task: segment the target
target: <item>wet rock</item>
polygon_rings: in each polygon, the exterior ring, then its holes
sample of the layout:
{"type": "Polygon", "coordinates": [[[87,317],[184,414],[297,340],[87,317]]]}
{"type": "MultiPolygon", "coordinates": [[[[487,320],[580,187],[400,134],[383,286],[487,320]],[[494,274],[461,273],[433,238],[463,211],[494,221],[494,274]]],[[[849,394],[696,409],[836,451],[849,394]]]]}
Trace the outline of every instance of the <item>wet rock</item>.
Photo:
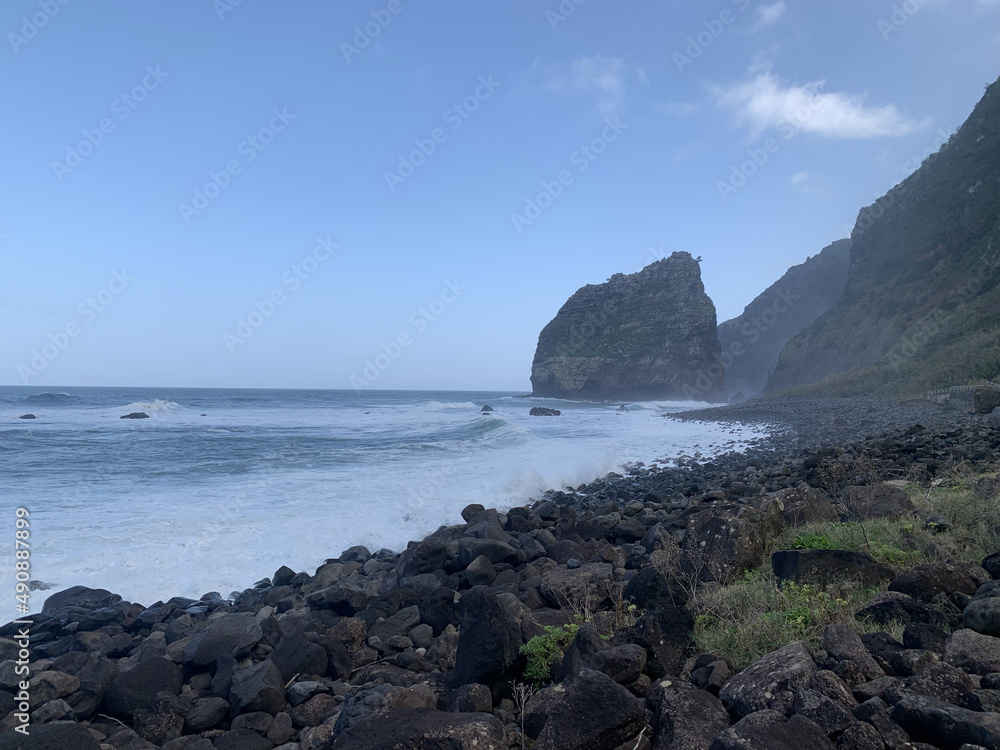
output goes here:
{"type": "Polygon", "coordinates": [[[544,407],[532,407],[529,412],[529,416],[560,416],[562,411],[544,407]]]}
{"type": "Polygon", "coordinates": [[[870,555],[846,550],[811,550],[786,550],[773,553],[771,560],[774,574],[781,581],[792,581],[824,586],[837,582],[857,582],[866,587],[876,586],[893,578],[893,571],[876,562],[870,555]]]}
{"type": "Polygon", "coordinates": [[[36,419],[36,415],[29,413],[18,416],[18,419],[27,420],[29,420],[36,419]]]}
{"type": "Polygon", "coordinates": [[[72,607],[77,607],[88,610],[98,609],[112,606],[122,601],[120,596],[103,589],[93,589],[83,586],[75,586],[51,595],[45,601],[42,608],[42,613],[46,615],[52,615],[65,608],[72,607]]]}
{"type": "Polygon", "coordinates": [[[732,716],[741,719],[757,711],[772,709],[784,714],[790,710],[797,689],[807,684],[818,669],[811,651],[805,642],[799,641],[783,647],[757,660],[742,672],[734,676],[720,691],[720,699],[732,716]]]}
{"type": "Polygon", "coordinates": [[[148,419],[149,415],[144,412],[133,412],[126,415],[120,416],[120,419],[148,419]]]}

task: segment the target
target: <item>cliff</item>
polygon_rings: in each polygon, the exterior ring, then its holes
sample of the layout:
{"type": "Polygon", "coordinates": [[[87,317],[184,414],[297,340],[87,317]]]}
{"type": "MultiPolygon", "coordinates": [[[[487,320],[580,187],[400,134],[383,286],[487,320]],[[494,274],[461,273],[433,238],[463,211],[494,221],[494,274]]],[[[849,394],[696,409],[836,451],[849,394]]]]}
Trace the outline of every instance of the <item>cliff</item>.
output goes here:
{"type": "Polygon", "coordinates": [[[938,152],[927,158],[919,169],[875,203],[861,211],[852,234],[851,262],[845,295],[809,327],[788,341],[765,390],[769,392],[797,387],[802,395],[902,394],[919,393],[926,389],[997,377],[1000,372],[1000,134],[1000,84],[991,84],[969,118],[938,152]]]}
{"type": "Polygon", "coordinates": [[[836,241],[803,263],[792,267],[776,282],[747,305],[742,315],[719,324],[718,331],[724,364],[727,388],[730,395],[741,393],[748,397],[761,395],[785,344],[790,338],[810,325],[842,296],[846,285],[850,258],[850,239],[836,241]]]}
{"type": "Polygon", "coordinates": [[[532,366],[531,380],[534,396],[592,400],[685,400],[716,401],[725,399],[725,377],[721,365],[715,309],[702,284],[699,264],[690,254],[681,252],[659,261],[632,275],[616,274],[604,284],[586,285],[573,294],[541,332],[532,366]]]}

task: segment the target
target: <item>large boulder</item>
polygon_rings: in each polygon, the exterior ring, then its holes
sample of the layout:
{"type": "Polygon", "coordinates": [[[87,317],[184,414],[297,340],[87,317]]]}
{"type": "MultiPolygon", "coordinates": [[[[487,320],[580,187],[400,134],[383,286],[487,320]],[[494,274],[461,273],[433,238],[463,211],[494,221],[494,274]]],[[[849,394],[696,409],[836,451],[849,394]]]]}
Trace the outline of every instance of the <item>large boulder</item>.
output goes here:
{"type": "Polygon", "coordinates": [[[130,719],[137,708],[152,709],[158,693],[165,692],[175,695],[179,694],[182,684],[182,671],[180,666],[163,657],[153,656],[142,661],[129,670],[120,673],[112,679],[105,692],[103,700],[104,710],[113,716],[130,719]]]}
{"type": "Polygon", "coordinates": [[[272,661],[266,660],[235,672],[229,696],[230,714],[233,718],[240,714],[256,711],[262,711],[273,716],[284,709],[286,704],[284,682],[281,673],[272,661]]]}
{"type": "Polygon", "coordinates": [[[693,618],[688,610],[682,607],[663,606],[639,618],[635,625],[620,632],[616,639],[641,646],[646,650],[646,663],[643,671],[653,679],[678,676],[683,666],[691,640],[691,633],[694,623],[693,618]]]}
{"type": "Polygon", "coordinates": [[[819,727],[807,718],[800,716],[794,716],[789,719],[779,712],[772,710],[762,710],[748,715],[720,734],[710,746],[710,750],[806,750],[834,750],[835,746],[819,727]]]}
{"type": "Polygon", "coordinates": [[[379,715],[375,715],[354,725],[349,729],[323,744],[314,745],[315,750],[402,750],[407,747],[416,750],[507,750],[502,724],[493,716],[483,713],[448,713],[432,709],[423,708],[395,711],[390,721],[379,715]]]}
{"type": "Polygon", "coordinates": [[[476,683],[490,686],[503,679],[520,658],[519,650],[522,644],[520,628],[509,623],[502,605],[494,592],[486,586],[474,587],[464,594],[460,603],[461,621],[454,676],[455,687],[476,683]]]}
{"type": "Polygon", "coordinates": [[[950,635],[945,644],[945,660],[952,665],[974,674],[985,675],[1000,672],[1000,638],[985,635],[969,629],[962,629],[950,635]]]}
{"type": "Polygon", "coordinates": [[[263,635],[262,629],[251,614],[225,614],[217,619],[210,621],[205,628],[192,637],[184,647],[183,658],[185,664],[194,667],[207,667],[215,664],[221,655],[228,655],[238,660],[246,656],[261,639],[263,635]]]}
{"type": "Polygon", "coordinates": [[[653,712],[653,750],[706,750],[717,736],[730,725],[730,718],[723,704],[709,692],[697,688],[689,682],[676,680],[664,680],[653,683],[645,697],[653,712]]]}
{"type": "Polygon", "coordinates": [[[29,726],[29,735],[13,730],[0,734],[0,749],[5,750],[101,750],[101,743],[81,724],[68,721],[60,721],[43,724],[33,724],[29,726]]]}
{"type": "Polygon", "coordinates": [[[964,571],[947,563],[934,562],[922,564],[901,573],[889,586],[890,591],[902,593],[923,602],[931,602],[937,595],[958,592],[971,596],[977,592],[977,582],[964,571]]]}
{"type": "Polygon", "coordinates": [[[609,588],[614,579],[612,567],[609,563],[588,563],[574,569],[563,567],[552,568],[543,574],[539,592],[555,608],[566,608],[581,604],[587,599],[593,608],[600,608],[609,598],[609,588]]]}
{"type": "Polygon", "coordinates": [[[762,510],[736,503],[716,504],[691,516],[681,551],[681,568],[689,576],[699,580],[724,583],[747,570],[759,567],[764,558],[771,533],[781,526],[781,508],[778,502],[772,501],[762,510]]]}
{"type": "Polygon", "coordinates": [[[824,493],[811,487],[794,487],[784,489],[770,496],[781,503],[782,511],[782,519],[786,526],[794,527],[810,523],[835,522],[840,520],[840,516],[824,493]]]}
{"type": "Polygon", "coordinates": [[[928,696],[906,695],[894,705],[891,711],[891,718],[915,739],[946,748],[959,748],[965,744],[984,747],[988,750],[1000,750],[1000,714],[974,712],[928,696]]]}
{"type": "Polygon", "coordinates": [[[940,610],[923,603],[906,594],[893,591],[886,591],[877,593],[861,607],[855,614],[856,619],[883,626],[895,622],[907,624],[923,624],[941,627],[946,624],[947,618],[940,610]]]}
{"type": "Polygon", "coordinates": [[[986,635],[1000,637],[1000,581],[992,581],[981,586],[974,597],[966,606],[963,613],[963,623],[966,627],[986,635]]]}
{"type": "Polygon", "coordinates": [[[584,669],[553,704],[534,746],[536,750],[575,750],[582,747],[591,750],[612,750],[636,737],[645,727],[645,711],[642,704],[626,689],[601,672],[584,669]]]}
{"type": "Polygon", "coordinates": [[[885,672],[872,657],[865,647],[856,631],[847,625],[839,624],[829,624],[824,631],[822,641],[822,646],[829,656],[839,661],[850,660],[860,671],[865,681],[870,681],[885,676],[885,672]]]}
{"type": "Polygon", "coordinates": [[[895,520],[915,510],[905,491],[893,485],[883,483],[869,486],[850,486],[845,489],[842,499],[851,519],[863,521],[875,519],[886,519],[895,520]]]}
{"type": "Polygon", "coordinates": [[[66,607],[78,607],[83,609],[92,610],[112,606],[122,601],[121,596],[103,589],[93,589],[83,586],[75,586],[50,595],[45,601],[42,608],[42,614],[51,615],[66,607]]]}
{"type": "Polygon", "coordinates": [[[789,712],[793,703],[796,690],[800,687],[808,684],[818,668],[808,644],[798,640],[760,658],[727,682],[720,691],[719,698],[733,717],[741,719],[757,711],[772,709],[784,714],[789,712]]]}
{"type": "Polygon", "coordinates": [[[893,578],[893,571],[876,562],[870,555],[853,551],[830,549],[811,549],[809,550],[786,550],[773,553],[771,560],[774,574],[781,581],[792,581],[823,586],[837,582],[856,582],[866,587],[876,586],[893,578]]]}
{"type": "MultiPolygon", "coordinates": [[[[350,728],[378,714],[383,716],[392,712],[422,708],[436,708],[436,696],[428,685],[420,684],[410,688],[387,684],[371,684],[352,691],[343,703],[334,728],[335,737],[347,732],[350,728]]],[[[386,716],[386,721],[392,721],[392,716],[386,716]]]]}

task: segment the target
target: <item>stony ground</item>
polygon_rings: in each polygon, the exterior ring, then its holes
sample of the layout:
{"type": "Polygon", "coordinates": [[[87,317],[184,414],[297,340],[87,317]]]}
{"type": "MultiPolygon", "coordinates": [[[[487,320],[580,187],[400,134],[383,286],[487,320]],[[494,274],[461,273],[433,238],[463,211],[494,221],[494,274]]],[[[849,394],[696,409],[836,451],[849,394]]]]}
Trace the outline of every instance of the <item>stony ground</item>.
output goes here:
{"type": "Polygon", "coordinates": [[[0,748],[225,750],[358,748],[663,750],[959,748],[1000,750],[1000,580],[1000,553],[976,563],[941,560],[896,573],[868,558],[819,549],[788,550],[775,566],[781,577],[807,583],[818,577],[869,578],[890,584],[857,612],[868,623],[885,623],[885,633],[841,623],[828,625],[819,643],[792,642],[735,673],[727,659],[694,648],[689,597],[696,586],[718,585],[767,564],[765,538],[784,528],[821,519],[890,518],[922,527],[930,522],[887,477],[931,479],[957,467],[984,468],[995,463],[1000,435],[987,421],[917,404],[855,399],[832,402],[757,402],[684,416],[690,418],[773,422],[782,428],[775,442],[706,461],[691,457],[669,472],[641,467],[502,512],[470,504],[460,524],[444,528],[399,554],[354,547],[312,573],[282,569],[231,601],[210,593],[198,601],[178,598],[143,608],[106,591],[78,587],[55,594],[32,619],[28,685],[20,685],[18,625],[0,627],[0,748]],[[30,695],[29,737],[13,730],[24,720],[18,692],[30,695]],[[527,661],[553,642],[552,659],[527,661]]]}

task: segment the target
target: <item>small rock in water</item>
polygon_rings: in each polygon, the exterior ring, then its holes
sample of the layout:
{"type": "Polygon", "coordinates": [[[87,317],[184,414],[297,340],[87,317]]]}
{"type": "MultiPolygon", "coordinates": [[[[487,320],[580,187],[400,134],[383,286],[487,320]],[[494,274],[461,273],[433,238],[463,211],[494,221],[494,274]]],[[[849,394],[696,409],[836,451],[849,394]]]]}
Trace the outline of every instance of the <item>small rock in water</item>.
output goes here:
{"type": "Polygon", "coordinates": [[[19,419],[36,419],[36,415],[29,413],[20,416],[19,419]]]}
{"type": "Polygon", "coordinates": [[[150,416],[144,412],[133,412],[126,415],[121,416],[120,419],[146,419],[150,416]]]}
{"type": "Polygon", "coordinates": [[[494,411],[493,407],[489,405],[484,405],[481,410],[481,412],[490,412],[494,411]]]}
{"type": "Polygon", "coordinates": [[[531,416],[560,416],[562,411],[544,407],[533,407],[528,414],[531,416]]]}

